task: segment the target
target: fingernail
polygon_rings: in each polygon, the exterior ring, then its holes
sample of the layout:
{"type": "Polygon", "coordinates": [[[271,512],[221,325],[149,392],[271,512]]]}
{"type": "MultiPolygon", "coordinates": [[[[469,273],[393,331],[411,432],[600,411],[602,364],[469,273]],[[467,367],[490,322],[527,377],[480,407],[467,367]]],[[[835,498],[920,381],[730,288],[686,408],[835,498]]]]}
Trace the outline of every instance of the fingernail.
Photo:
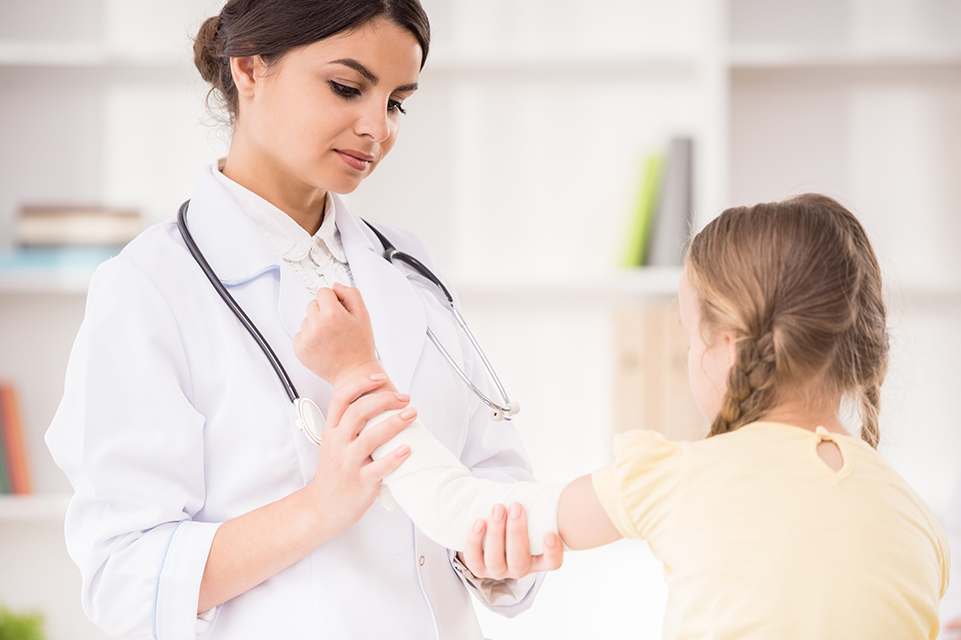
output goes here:
{"type": "Polygon", "coordinates": [[[405,403],[410,401],[410,396],[407,394],[397,393],[396,396],[397,400],[405,403]]]}
{"type": "Polygon", "coordinates": [[[515,520],[519,518],[521,514],[521,505],[517,503],[513,503],[510,508],[510,517],[515,520]]]}
{"type": "Polygon", "coordinates": [[[369,376],[372,381],[383,381],[387,378],[386,374],[382,373],[376,373],[369,376]]]}
{"type": "Polygon", "coordinates": [[[409,407],[404,409],[404,410],[400,412],[400,417],[405,420],[409,420],[415,417],[417,412],[415,408],[409,407]]]}
{"type": "Polygon", "coordinates": [[[506,510],[504,506],[500,504],[496,504],[493,510],[493,516],[494,520],[498,521],[502,521],[506,514],[506,510]]]}
{"type": "Polygon", "coordinates": [[[556,535],[552,532],[548,532],[545,536],[545,545],[550,548],[553,548],[557,543],[556,535]]]}
{"type": "Polygon", "coordinates": [[[476,534],[482,531],[485,525],[485,521],[482,519],[477,519],[474,525],[473,530],[476,534]]]}
{"type": "Polygon", "coordinates": [[[397,457],[406,457],[410,452],[410,446],[405,444],[398,448],[397,453],[397,457]]]}

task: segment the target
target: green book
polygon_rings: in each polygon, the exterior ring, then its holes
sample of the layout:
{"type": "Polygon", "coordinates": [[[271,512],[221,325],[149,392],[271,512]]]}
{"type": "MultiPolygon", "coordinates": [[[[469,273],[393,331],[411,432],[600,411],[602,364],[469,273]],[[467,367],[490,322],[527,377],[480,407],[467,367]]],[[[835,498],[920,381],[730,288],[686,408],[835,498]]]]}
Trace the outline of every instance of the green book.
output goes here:
{"type": "Polygon", "coordinates": [[[635,204],[635,214],[632,218],[621,266],[628,268],[640,267],[645,264],[650,243],[651,232],[658,201],[664,162],[664,156],[660,154],[652,154],[645,159],[641,181],[635,204]]]}

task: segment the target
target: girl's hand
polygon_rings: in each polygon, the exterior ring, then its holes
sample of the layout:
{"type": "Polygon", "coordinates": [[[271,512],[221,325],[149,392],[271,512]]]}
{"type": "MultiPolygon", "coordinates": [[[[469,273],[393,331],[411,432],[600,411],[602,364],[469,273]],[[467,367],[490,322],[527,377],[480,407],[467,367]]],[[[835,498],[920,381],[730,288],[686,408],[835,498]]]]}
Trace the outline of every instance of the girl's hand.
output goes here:
{"type": "Polygon", "coordinates": [[[358,289],[335,284],[332,289],[323,288],[319,289],[314,300],[309,303],[306,316],[299,331],[294,337],[294,351],[299,360],[315,374],[331,383],[335,388],[362,373],[370,373],[381,370],[376,359],[373,334],[368,313],[358,289]]]}
{"type": "Polygon", "coordinates": [[[317,472],[305,490],[311,495],[311,503],[316,505],[318,518],[325,538],[336,535],[360,519],[370,507],[378,495],[383,478],[398,468],[410,454],[410,448],[405,444],[375,462],[371,457],[372,452],[407,427],[416,417],[416,410],[408,406],[409,396],[391,391],[376,391],[386,383],[386,375],[380,374],[350,379],[335,390],[328,412],[327,422],[323,430],[317,472]],[[367,421],[387,410],[404,410],[364,431],[367,421]]]}

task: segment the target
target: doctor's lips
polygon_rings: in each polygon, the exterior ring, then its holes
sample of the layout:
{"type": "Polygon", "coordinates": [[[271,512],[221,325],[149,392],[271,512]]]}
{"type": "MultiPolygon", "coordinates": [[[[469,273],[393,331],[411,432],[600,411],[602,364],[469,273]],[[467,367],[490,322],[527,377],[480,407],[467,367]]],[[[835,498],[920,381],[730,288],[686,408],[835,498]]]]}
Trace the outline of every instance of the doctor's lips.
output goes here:
{"type": "Polygon", "coordinates": [[[346,164],[359,171],[365,171],[375,159],[374,157],[355,150],[349,150],[334,149],[346,164]]]}

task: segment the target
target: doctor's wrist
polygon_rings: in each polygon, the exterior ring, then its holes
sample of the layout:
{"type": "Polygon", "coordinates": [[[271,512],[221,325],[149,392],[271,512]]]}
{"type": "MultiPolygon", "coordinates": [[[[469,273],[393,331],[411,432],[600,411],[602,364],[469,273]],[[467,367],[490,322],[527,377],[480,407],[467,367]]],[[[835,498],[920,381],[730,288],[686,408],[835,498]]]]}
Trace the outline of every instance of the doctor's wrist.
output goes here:
{"type": "MultiPolygon", "coordinates": [[[[363,377],[382,376],[386,379],[386,374],[383,368],[377,360],[371,360],[347,368],[335,376],[330,380],[331,385],[336,389],[342,387],[352,380],[363,377]]],[[[391,381],[387,378],[386,381],[379,390],[384,391],[396,391],[391,381]]]]}

